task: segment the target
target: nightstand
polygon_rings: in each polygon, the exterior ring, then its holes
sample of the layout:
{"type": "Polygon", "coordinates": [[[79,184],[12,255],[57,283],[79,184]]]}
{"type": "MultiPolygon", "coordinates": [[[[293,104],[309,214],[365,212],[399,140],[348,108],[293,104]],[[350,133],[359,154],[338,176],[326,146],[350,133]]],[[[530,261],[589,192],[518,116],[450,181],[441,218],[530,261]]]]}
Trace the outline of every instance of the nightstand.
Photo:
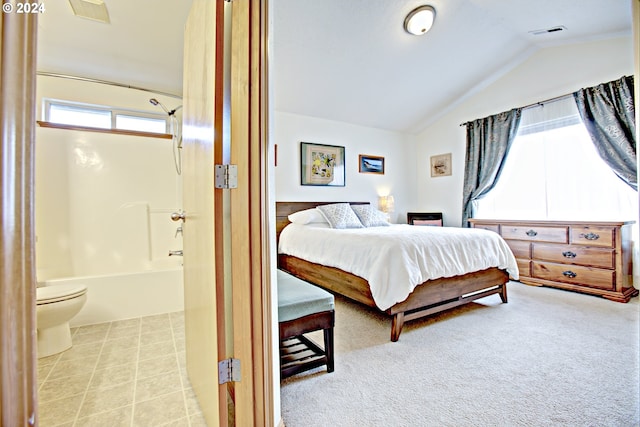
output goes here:
{"type": "Polygon", "coordinates": [[[423,212],[407,212],[407,223],[411,225],[426,226],[443,226],[443,216],[441,212],[433,212],[429,213],[423,212]]]}

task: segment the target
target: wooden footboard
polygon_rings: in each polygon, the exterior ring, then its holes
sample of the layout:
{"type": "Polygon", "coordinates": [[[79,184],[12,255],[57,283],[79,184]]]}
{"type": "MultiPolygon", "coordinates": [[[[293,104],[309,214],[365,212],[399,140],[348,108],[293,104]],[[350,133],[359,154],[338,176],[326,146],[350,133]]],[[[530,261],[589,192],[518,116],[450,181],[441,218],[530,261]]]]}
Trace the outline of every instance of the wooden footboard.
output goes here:
{"type": "MultiPolygon", "coordinates": [[[[507,303],[507,290],[508,274],[504,271],[497,268],[491,268],[484,270],[447,278],[434,279],[417,286],[405,301],[396,304],[385,312],[392,316],[391,335],[391,341],[398,341],[405,321],[416,319],[458,306],[489,295],[498,294],[503,302],[507,303]]],[[[309,262],[296,257],[280,254],[278,258],[278,267],[293,275],[322,287],[330,291],[344,296],[364,304],[370,307],[377,308],[370,291],[368,282],[364,279],[339,269],[309,262]]]]}

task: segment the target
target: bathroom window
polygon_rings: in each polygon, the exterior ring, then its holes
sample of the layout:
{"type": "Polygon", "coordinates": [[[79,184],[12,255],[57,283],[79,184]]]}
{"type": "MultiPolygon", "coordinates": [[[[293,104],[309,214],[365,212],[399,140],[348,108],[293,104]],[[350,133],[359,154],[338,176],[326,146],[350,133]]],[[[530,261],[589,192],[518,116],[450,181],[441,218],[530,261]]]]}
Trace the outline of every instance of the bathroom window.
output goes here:
{"type": "Polygon", "coordinates": [[[171,124],[168,115],[131,110],[112,108],[112,107],[45,99],[43,103],[43,115],[45,123],[87,128],[140,132],[165,135],[171,132],[171,124]]]}
{"type": "Polygon", "coordinates": [[[45,120],[54,123],[69,125],[73,125],[93,127],[105,129],[111,128],[111,115],[110,111],[105,109],[91,108],[60,104],[51,103],[48,107],[48,116],[45,120]]]}
{"type": "Polygon", "coordinates": [[[129,114],[115,114],[116,128],[118,129],[142,131],[156,133],[167,133],[167,124],[165,119],[146,117],[142,117],[129,114]]]}

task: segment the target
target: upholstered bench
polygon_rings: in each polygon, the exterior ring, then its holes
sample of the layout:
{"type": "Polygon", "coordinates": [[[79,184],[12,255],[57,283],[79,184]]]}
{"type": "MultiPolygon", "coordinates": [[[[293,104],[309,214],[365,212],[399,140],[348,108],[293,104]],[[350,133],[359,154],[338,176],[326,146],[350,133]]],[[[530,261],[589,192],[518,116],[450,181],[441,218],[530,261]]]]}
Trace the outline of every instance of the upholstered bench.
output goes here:
{"type": "Polygon", "coordinates": [[[326,364],[327,372],[334,372],[333,328],[335,323],[334,306],[334,298],[332,294],[303,280],[297,278],[281,270],[277,270],[278,304],[281,380],[304,371],[321,366],[326,364]],[[303,334],[323,329],[324,337],[324,349],[303,334]]]}

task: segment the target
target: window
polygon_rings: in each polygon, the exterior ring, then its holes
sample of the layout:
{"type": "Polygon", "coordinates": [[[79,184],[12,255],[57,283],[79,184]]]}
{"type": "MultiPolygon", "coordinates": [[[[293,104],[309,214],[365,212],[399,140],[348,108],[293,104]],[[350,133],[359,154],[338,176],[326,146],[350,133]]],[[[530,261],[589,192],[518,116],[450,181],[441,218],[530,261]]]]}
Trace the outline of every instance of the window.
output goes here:
{"type": "Polygon", "coordinates": [[[121,114],[116,114],[116,129],[135,130],[156,133],[166,133],[167,127],[166,119],[152,118],[121,114]]]}
{"type": "Polygon", "coordinates": [[[638,193],[620,179],[599,156],[580,117],[572,97],[559,101],[523,110],[519,131],[505,162],[503,171],[496,186],[484,197],[474,203],[474,217],[480,218],[562,220],[632,220],[638,217],[638,193]]]}
{"type": "Polygon", "coordinates": [[[168,115],[112,108],[107,106],[101,106],[46,99],[44,103],[44,120],[47,122],[65,125],[105,129],[124,130],[163,134],[170,133],[171,128],[168,115]]]}
{"type": "Polygon", "coordinates": [[[104,128],[106,129],[111,128],[111,114],[109,110],[106,110],[94,108],[78,107],[70,105],[49,103],[47,121],[60,124],[86,126],[91,127],[104,128]]]}

